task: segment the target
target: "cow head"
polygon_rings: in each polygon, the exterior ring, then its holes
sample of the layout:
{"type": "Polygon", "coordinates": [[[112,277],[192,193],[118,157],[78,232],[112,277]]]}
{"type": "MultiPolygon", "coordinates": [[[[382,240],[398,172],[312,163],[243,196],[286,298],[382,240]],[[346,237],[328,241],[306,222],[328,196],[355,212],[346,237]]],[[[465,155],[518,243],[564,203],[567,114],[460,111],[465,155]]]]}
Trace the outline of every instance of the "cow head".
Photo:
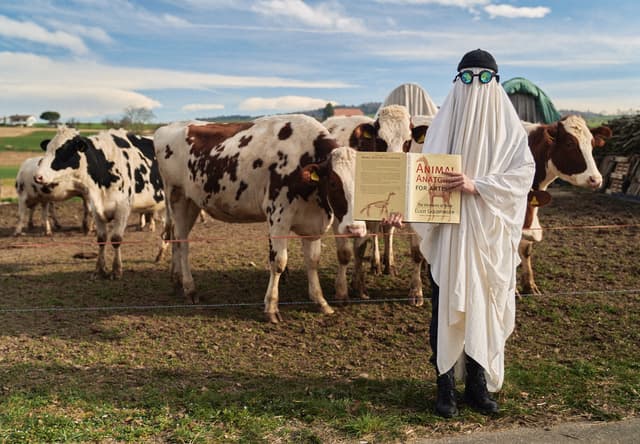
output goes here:
{"type": "Polygon", "coordinates": [[[410,145],[409,152],[416,153],[422,152],[422,148],[425,140],[427,131],[432,121],[434,116],[419,115],[417,116],[411,116],[411,135],[412,139],[410,145]]]}
{"type": "Polygon", "coordinates": [[[408,111],[406,107],[401,105],[389,105],[381,109],[376,120],[373,124],[367,123],[363,123],[355,128],[350,139],[350,145],[360,151],[391,152],[407,152],[410,146],[412,137],[411,128],[411,119],[408,111]]]}
{"type": "Polygon", "coordinates": [[[574,185],[596,189],[602,185],[602,176],[598,169],[591,151],[596,147],[602,146],[607,138],[611,136],[611,130],[604,126],[590,130],[582,117],[575,115],[569,115],[553,125],[540,125],[529,133],[529,143],[536,162],[536,173],[533,185],[543,189],[558,177],[574,185]]]}
{"type": "Polygon", "coordinates": [[[341,147],[333,150],[325,161],[306,165],[302,171],[302,180],[307,183],[317,183],[321,195],[325,196],[338,223],[338,233],[343,234],[351,234],[358,237],[366,236],[366,226],[364,222],[354,220],[354,197],[355,167],[356,151],[348,147],[341,147]]]}
{"type": "Polygon", "coordinates": [[[44,185],[49,185],[73,174],[73,170],[79,169],[80,165],[80,157],[78,153],[82,148],[81,137],[76,129],[66,127],[64,124],[58,127],[57,132],[53,139],[43,140],[40,144],[41,149],[46,152],[34,174],[34,182],[44,185]]]}

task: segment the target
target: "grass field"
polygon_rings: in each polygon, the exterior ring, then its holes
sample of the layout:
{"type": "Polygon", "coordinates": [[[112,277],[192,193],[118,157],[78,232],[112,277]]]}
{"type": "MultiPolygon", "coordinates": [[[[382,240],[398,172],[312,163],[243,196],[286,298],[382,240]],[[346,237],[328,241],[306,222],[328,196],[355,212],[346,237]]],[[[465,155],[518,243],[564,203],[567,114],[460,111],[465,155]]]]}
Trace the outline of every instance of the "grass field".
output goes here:
{"type": "MultiPolygon", "coordinates": [[[[291,241],[288,278],[280,284],[281,310],[286,322],[275,326],[264,322],[262,300],[268,282],[265,224],[196,223],[190,247],[192,268],[202,305],[188,306],[174,294],[168,273],[169,259],[154,264],[157,234],[128,229],[123,244],[124,278],[119,281],[92,280],[95,260],[81,259],[96,251],[93,238],[80,235],[80,202],[59,204],[58,214],[65,229],[50,240],[41,236],[40,226],[21,239],[11,238],[16,212],[15,204],[0,207],[0,442],[271,443],[396,443],[521,426],[542,427],[561,421],[608,421],[640,415],[640,203],[619,200],[600,193],[552,190],[555,200],[541,210],[541,223],[550,228],[534,250],[534,270],[543,295],[518,299],[516,330],[507,343],[505,385],[497,397],[502,409],[496,417],[481,417],[462,403],[460,417],[448,421],[434,415],[435,374],[428,360],[429,300],[420,308],[405,304],[409,276],[408,239],[400,229],[396,236],[399,276],[367,276],[371,302],[335,305],[336,315],[320,315],[308,301],[300,243],[291,241]],[[609,225],[625,228],[574,229],[570,227],[609,225]]],[[[326,297],[331,303],[336,267],[335,242],[324,239],[320,278],[326,297]]]]}

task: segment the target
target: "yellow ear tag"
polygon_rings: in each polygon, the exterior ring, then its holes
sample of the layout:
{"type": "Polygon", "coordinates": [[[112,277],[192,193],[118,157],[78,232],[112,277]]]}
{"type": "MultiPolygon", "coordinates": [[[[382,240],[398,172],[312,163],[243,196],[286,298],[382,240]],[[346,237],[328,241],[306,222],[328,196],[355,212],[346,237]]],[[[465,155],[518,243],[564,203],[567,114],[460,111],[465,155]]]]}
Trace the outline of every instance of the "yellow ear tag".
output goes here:
{"type": "Polygon", "coordinates": [[[425,137],[424,135],[422,136],[418,139],[417,143],[422,144],[424,143],[425,137]]]}
{"type": "Polygon", "coordinates": [[[320,178],[316,171],[312,171],[314,172],[311,172],[310,177],[312,181],[318,182],[320,178]]]}
{"type": "Polygon", "coordinates": [[[372,138],[372,134],[369,132],[368,131],[364,131],[363,133],[363,137],[367,139],[371,139],[372,138]]]}
{"type": "Polygon", "coordinates": [[[536,197],[535,194],[530,201],[530,205],[535,206],[533,207],[539,206],[539,202],[536,197]]]}

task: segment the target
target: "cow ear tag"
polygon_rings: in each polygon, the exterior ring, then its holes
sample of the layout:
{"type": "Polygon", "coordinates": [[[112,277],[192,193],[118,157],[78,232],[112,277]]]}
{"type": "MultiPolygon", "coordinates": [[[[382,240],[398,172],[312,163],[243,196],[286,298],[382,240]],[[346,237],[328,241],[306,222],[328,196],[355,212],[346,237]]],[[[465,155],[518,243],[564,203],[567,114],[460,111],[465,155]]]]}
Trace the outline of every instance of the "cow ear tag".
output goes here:
{"type": "Polygon", "coordinates": [[[425,139],[425,135],[421,135],[417,141],[418,142],[416,143],[423,144],[425,139]]]}
{"type": "Polygon", "coordinates": [[[548,204],[551,200],[551,196],[549,192],[538,190],[533,190],[529,192],[528,199],[528,204],[534,207],[540,207],[548,204]]]}
{"type": "Polygon", "coordinates": [[[368,131],[364,130],[366,131],[363,131],[363,137],[367,139],[371,139],[372,138],[372,134],[368,131]]]}
{"type": "Polygon", "coordinates": [[[310,173],[310,179],[313,181],[317,182],[321,179],[315,170],[310,173]]]}

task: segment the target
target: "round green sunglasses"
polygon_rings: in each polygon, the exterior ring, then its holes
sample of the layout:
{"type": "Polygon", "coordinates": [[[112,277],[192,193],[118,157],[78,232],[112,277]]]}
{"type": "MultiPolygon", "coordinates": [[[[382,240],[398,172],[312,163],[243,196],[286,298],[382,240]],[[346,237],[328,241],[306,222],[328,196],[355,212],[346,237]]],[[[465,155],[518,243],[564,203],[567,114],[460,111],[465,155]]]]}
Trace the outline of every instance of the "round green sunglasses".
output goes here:
{"type": "Polygon", "coordinates": [[[499,82],[499,75],[489,70],[483,70],[476,74],[475,74],[470,70],[465,70],[458,73],[454,79],[454,83],[459,77],[463,84],[468,84],[472,83],[474,77],[478,77],[482,84],[486,84],[490,82],[494,77],[496,80],[496,82],[499,82]]]}

